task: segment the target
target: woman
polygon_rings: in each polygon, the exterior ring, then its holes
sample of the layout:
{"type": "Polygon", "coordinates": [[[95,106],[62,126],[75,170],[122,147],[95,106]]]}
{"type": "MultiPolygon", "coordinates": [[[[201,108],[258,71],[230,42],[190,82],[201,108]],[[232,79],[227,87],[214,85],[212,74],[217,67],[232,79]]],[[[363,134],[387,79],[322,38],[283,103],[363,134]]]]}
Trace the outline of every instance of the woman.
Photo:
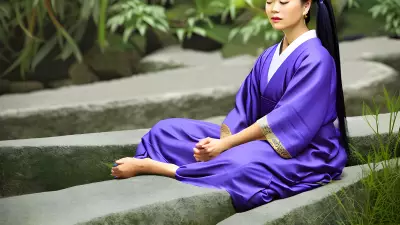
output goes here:
{"type": "Polygon", "coordinates": [[[267,49],[260,55],[250,73],[237,93],[235,107],[227,116],[221,126],[201,121],[188,119],[168,119],[159,122],[144,136],[137,149],[135,158],[124,158],[116,161],[117,166],[112,169],[112,175],[118,178],[126,178],[141,174],[153,174],[171,177],[188,184],[206,187],[224,189],[230,193],[235,210],[242,212],[267,203],[275,199],[284,198],[318,187],[340,177],[347,160],[346,152],[348,148],[345,124],[345,112],[341,78],[338,43],[332,7],[328,0],[318,0],[317,31],[306,28],[310,17],[311,0],[266,0],[266,12],[273,27],[285,33],[283,40],[267,49]],[[333,125],[337,118],[339,122],[339,130],[333,125]]]}

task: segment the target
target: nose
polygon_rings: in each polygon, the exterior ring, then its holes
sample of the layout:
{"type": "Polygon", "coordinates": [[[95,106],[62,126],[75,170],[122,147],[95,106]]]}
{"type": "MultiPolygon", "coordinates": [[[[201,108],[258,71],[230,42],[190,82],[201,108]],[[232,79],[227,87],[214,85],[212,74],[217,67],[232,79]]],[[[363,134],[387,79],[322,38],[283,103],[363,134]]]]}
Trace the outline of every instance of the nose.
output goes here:
{"type": "Polygon", "coordinates": [[[272,5],[271,11],[274,13],[278,13],[280,10],[280,4],[276,4],[276,2],[273,2],[272,5]]]}

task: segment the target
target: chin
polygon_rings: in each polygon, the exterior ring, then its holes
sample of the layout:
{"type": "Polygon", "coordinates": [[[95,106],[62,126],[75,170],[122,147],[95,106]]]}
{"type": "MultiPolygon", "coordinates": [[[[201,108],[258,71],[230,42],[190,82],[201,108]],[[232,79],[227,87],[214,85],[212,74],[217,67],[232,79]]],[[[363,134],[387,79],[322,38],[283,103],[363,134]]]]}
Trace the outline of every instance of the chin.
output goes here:
{"type": "Polygon", "coordinates": [[[282,31],[286,29],[288,27],[283,25],[282,25],[278,23],[276,24],[273,23],[271,24],[274,29],[280,31],[282,31]]]}

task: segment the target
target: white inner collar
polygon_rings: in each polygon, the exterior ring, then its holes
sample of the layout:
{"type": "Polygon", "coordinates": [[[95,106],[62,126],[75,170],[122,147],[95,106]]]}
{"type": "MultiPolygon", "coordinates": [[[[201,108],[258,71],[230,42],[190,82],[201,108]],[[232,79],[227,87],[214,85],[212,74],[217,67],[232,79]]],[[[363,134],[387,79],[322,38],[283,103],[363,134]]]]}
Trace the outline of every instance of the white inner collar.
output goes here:
{"type": "Polygon", "coordinates": [[[278,69],[290,54],[298,47],[307,40],[318,37],[315,30],[309,30],[297,38],[283,51],[281,55],[279,55],[281,45],[282,41],[281,40],[276,48],[276,49],[271,62],[270,65],[268,73],[268,83],[272,77],[278,69]]]}

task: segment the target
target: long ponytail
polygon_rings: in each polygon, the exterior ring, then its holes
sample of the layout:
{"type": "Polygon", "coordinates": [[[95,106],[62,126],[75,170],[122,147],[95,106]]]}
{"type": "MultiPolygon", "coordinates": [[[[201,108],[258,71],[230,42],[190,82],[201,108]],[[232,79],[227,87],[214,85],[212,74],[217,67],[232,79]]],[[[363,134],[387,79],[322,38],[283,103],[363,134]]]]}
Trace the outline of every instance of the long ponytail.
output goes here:
{"type": "Polygon", "coordinates": [[[316,30],[317,34],[323,45],[330,53],[335,60],[336,68],[337,79],[336,102],[336,107],[340,131],[342,140],[342,144],[348,154],[350,153],[348,140],[346,118],[346,114],[344,98],[341,75],[341,67],[339,46],[335,19],[333,9],[330,0],[317,0],[317,26],[316,30]]]}
{"type": "MultiPolygon", "coordinates": [[[[318,37],[321,41],[323,46],[327,49],[335,61],[337,78],[336,103],[336,108],[341,136],[341,144],[345,149],[348,155],[350,154],[348,138],[347,131],[346,118],[346,114],[343,91],[341,75],[341,68],[339,46],[335,19],[333,9],[330,0],[316,0],[317,9],[316,28],[316,32],[318,37]]],[[[306,20],[306,23],[308,23],[310,19],[310,11],[306,20]]]]}

